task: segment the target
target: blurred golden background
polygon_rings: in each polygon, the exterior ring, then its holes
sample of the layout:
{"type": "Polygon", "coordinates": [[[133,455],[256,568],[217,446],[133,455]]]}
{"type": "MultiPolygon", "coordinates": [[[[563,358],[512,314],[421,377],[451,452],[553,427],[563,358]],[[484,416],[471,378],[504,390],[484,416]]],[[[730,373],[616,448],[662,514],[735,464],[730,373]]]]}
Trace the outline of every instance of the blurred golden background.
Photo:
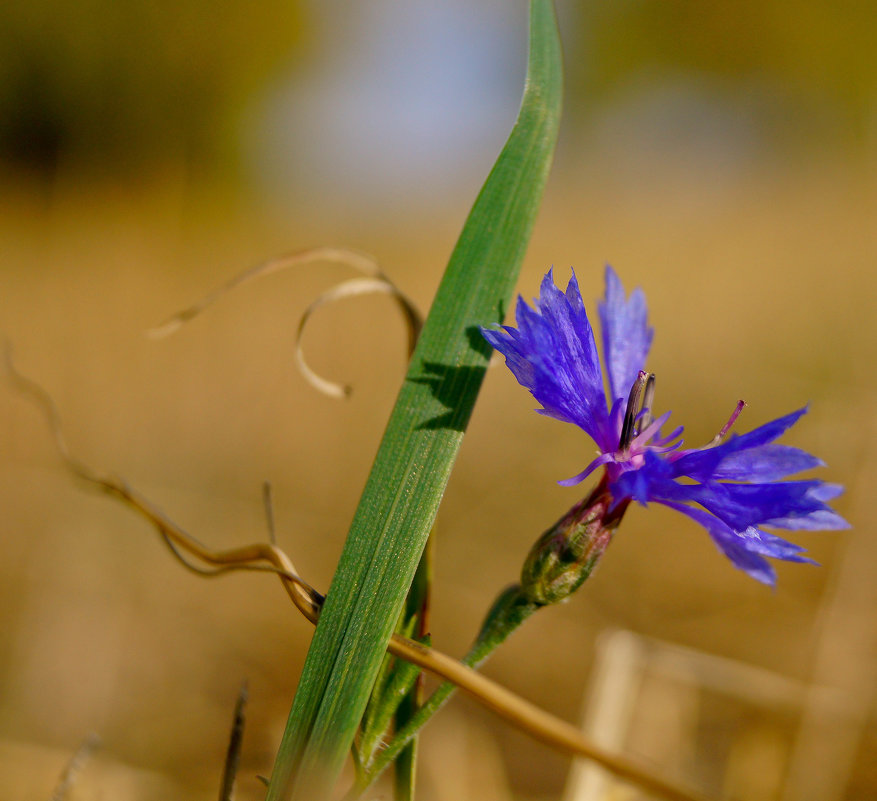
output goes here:
{"type": "MultiPolygon", "coordinates": [[[[295,325],[311,298],[349,273],[336,265],[275,275],[234,293],[170,339],[152,342],[143,332],[241,270],[274,255],[324,243],[370,251],[425,311],[470,204],[513,122],[524,72],[525,3],[330,2],[69,4],[15,0],[0,6],[0,329],[14,344],[18,367],[52,392],[75,454],[94,466],[123,476],[196,536],[220,548],[266,538],[260,483],[274,485],[279,541],[313,585],[326,589],[404,367],[403,325],[385,298],[360,299],[319,311],[304,342],[315,369],[356,389],[345,404],[322,399],[295,371],[291,357],[295,325]]],[[[740,397],[749,401],[738,431],[811,403],[810,412],[786,439],[828,462],[818,475],[848,488],[836,505],[854,526],[850,531],[795,533],[822,567],[780,564],[774,593],[732,568],[695,524],[663,509],[632,509],[597,574],[568,605],[543,611],[494,656],[486,672],[563,718],[610,715],[618,745],[653,761],[665,772],[744,799],[872,799],[877,793],[875,518],[870,503],[875,481],[875,178],[877,90],[874,10],[867,4],[777,0],[720,7],[651,0],[638,4],[559,5],[568,74],[565,120],[553,174],[519,285],[529,299],[549,264],[563,281],[574,265],[587,301],[600,296],[604,261],[646,292],[656,333],[650,364],[658,376],[658,401],[696,444],[711,439],[740,397]],[[625,673],[633,678],[612,690],[604,678],[625,673]],[[693,650],[663,651],[650,637],[693,650]]],[[[238,685],[247,676],[251,695],[238,798],[261,798],[257,774],[269,772],[311,633],[274,581],[256,574],[201,582],[174,563],[147,525],[65,473],[37,410],[11,390],[0,393],[3,546],[0,564],[0,801],[48,799],[66,761],[90,730],[103,741],[69,796],[73,799],[215,798],[238,685]]],[[[496,591],[516,577],[529,546],[581,493],[555,485],[591,459],[582,433],[532,413],[533,399],[500,366],[489,373],[438,521],[433,641],[446,652],[462,654],[496,591]]],[[[577,779],[564,789],[570,762],[504,725],[466,699],[457,699],[422,738],[422,799],[574,799],[577,779]]],[[[633,798],[618,785],[588,798],[633,798]]]]}

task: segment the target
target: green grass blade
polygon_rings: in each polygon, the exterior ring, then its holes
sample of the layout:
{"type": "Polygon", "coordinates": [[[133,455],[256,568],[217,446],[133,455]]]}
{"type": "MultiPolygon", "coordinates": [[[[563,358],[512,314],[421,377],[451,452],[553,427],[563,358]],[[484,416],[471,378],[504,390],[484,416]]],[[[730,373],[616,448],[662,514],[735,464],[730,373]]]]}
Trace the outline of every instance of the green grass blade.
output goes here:
{"type": "Polygon", "coordinates": [[[431,528],[491,353],[476,327],[498,321],[509,303],[540,201],[552,158],[560,116],[562,72],[559,42],[552,0],[531,0],[528,72],[522,106],[514,128],[469,215],[436,296],[387,427],[350,530],[307,657],[269,787],[268,801],[328,799],[346,756],[431,528]]]}

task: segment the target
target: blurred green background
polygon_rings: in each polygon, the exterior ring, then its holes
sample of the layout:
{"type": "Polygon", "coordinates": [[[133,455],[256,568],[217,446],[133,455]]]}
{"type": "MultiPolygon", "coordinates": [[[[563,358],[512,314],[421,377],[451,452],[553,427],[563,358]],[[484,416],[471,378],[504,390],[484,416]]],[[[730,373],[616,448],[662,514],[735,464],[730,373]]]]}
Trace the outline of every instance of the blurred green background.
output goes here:
{"type": "MultiPolygon", "coordinates": [[[[19,367],[53,393],[75,452],[95,466],[122,475],[198,537],[220,548],[265,538],[259,485],[273,481],[280,542],[312,584],[326,588],[403,370],[405,331],[386,298],[353,300],[319,312],[305,340],[314,368],[356,387],[346,404],[324,400],[294,371],[292,345],[297,318],[318,293],[349,274],[338,265],[281,274],[242,289],[168,340],[150,341],[142,333],[246,267],[280,253],[328,243],[366,249],[426,310],[468,208],[515,118],[524,66],[526,7],[523,2],[226,3],[92,2],[76,5],[15,0],[0,7],[0,329],[14,342],[19,367]]],[[[594,675],[600,633],[622,628],[763,668],[799,684],[798,701],[690,698],[641,721],[625,745],[683,777],[750,799],[872,799],[877,791],[874,688],[877,670],[877,552],[870,499],[877,474],[874,452],[877,97],[876,18],[869,2],[747,2],[729,6],[646,1],[609,4],[559,3],[568,74],[565,120],[554,170],[519,287],[530,298],[550,264],[562,281],[574,265],[587,301],[600,296],[604,261],[647,293],[656,334],[650,366],[658,375],[657,407],[671,410],[692,444],[710,440],[741,396],[750,403],[739,425],[748,428],[810,402],[811,411],[786,439],[827,460],[820,476],[848,487],[837,505],[854,529],[796,534],[822,567],[781,565],[775,593],[733,570],[696,525],[662,509],[632,509],[601,568],[571,603],[537,615],[488,665],[487,673],[568,720],[577,720],[594,675]],[[670,719],[680,731],[678,749],[666,748],[670,719]]],[[[72,481],[60,466],[40,417],[24,400],[0,392],[3,548],[0,570],[0,800],[47,798],[68,756],[92,729],[104,740],[70,797],[130,799],[214,797],[238,684],[247,675],[252,697],[238,797],[261,798],[255,774],[269,771],[311,632],[274,582],[256,575],[201,582],[174,564],[145,523],[72,481]]],[[[515,578],[530,543],[580,496],[555,484],[591,459],[585,435],[532,413],[533,399],[500,367],[490,372],[439,519],[432,637],[445,652],[462,654],[495,592],[515,578]]],[[[422,798],[543,799],[562,797],[569,762],[460,699],[439,716],[423,739],[422,798]]]]}

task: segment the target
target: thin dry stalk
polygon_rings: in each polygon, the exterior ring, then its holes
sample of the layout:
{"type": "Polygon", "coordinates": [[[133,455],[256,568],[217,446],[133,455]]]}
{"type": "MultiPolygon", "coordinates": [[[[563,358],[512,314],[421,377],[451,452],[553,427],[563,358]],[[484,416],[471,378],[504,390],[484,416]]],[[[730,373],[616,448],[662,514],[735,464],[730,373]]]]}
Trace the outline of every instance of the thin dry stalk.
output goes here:
{"type": "Polygon", "coordinates": [[[225,761],[219,796],[219,801],[233,801],[234,795],[235,782],[239,767],[245,723],[245,709],[248,698],[248,686],[246,680],[241,685],[235,707],[231,733],[225,761]]]}
{"type": "Polygon", "coordinates": [[[66,801],[69,793],[78,778],[83,767],[94,752],[100,745],[100,738],[93,732],[88,734],[67,763],[51,796],[51,801],[66,801]]]}

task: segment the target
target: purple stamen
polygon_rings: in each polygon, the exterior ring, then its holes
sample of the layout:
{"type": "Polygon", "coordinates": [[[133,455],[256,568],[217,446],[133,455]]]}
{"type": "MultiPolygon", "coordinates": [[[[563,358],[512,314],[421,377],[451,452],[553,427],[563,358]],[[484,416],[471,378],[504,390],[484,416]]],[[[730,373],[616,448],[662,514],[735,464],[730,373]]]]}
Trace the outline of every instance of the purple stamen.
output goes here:
{"type": "MultiPolygon", "coordinates": [[[[656,436],[652,444],[659,446],[665,445],[680,437],[684,430],[684,426],[679,426],[665,437],[656,436]]],[[[681,442],[676,444],[681,446],[681,442]]]]}
{"type": "Polygon", "coordinates": [[[742,398],[737,404],[729,419],[714,438],[710,442],[706,447],[712,447],[721,443],[724,438],[730,430],[743,410],[748,405],[742,398]]]}
{"type": "Polygon", "coordinates": [[[638,433],[644,428],[648,427],[652,420],[652,411],[655,392],[655,374],[649,374],[648,379],[643,394],[642,402],[641,406],[642,410],[641,415],[636,427],[638,433]]]}
{"type": "Polygon", "coordinates": [[[638,416],[643,410],[642,400],[649,381],[649,375],[645,371],[640,370],[630,390],[619,443],[619,451],[624,451],[628,449],[635,434],[635,424],[638,416]]]}
{"type": "Polygon", "coordinates": [[[649,441],[660,429],[669,418],[671,413],[668,411],[659,418],[655,420],[631,441],[631,447],[634,449],[642,449],[649,441]]]}

